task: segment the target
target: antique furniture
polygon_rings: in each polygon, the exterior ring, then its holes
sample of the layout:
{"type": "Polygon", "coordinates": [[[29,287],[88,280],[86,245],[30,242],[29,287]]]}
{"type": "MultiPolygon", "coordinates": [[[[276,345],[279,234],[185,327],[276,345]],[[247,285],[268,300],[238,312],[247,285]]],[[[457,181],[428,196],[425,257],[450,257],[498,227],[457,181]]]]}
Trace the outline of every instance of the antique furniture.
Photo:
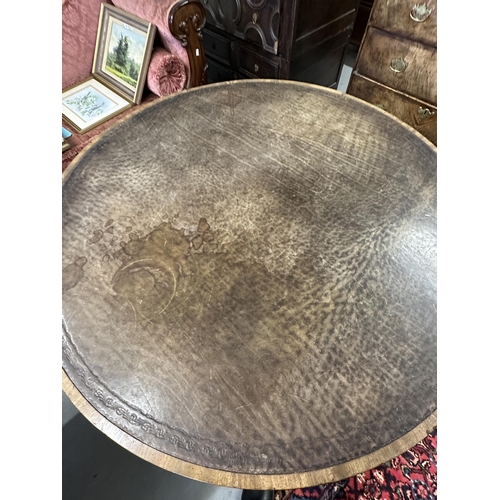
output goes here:
{"type": "MultiPolygon", "coordinates": [[[[132,0],[63,0],[62,7],[62,86],[63,90],[86,79],[91,75],[101,3],[109,3],[155,25],[157,29],[157,39],[155,46],[167,50],[184,65],[188,77],[183,79],[187,88],[198,86],[206,81],[206,63],[203,48],[201,44],[201,30],[205,22],[204,8],[199,0],[147,0],[140,2],[132,0]]],[[[67,122],[63,121],[63,126],[71,130],[74,134],[68,141],[72,147],[62,154],[62,167],[63,171],[74,157],[101,132],[134,109],[130,108],[115,119],[111,119],[84,134],[79,134],[67,122]]],[[[157,99],[157,95],[145,89],[143,103],[147,103],[157,99]]]]}
{"type": "Polygon", "coordinates": [[[208,82],[214,82],[244,78],[270,78],[298,80],[336,88],[339,79],[346,48],[356,15],[358,0],[332,0],[328,2],[317,0],[292,0],[284,2],[280,0],[203,0],[206,12],[207,21],[203,34],[203,43],[208,63],[208,82]]]}
{"type": "Polygon", "coordinates": [[[360,45],[365,32],[370,15],[374,0],[360,0],[358,9],[352,32],[350,39],[350,43],[354,44],[358,46],[360,45]]]}
{"type": "Polygon", "coordinates": [[[146,105],[102,134],[63,174],[63,284],[63,387],[76,406],[97,426],[124,447],[156,465],[191,478],[244,489],[296,488],[336,480],[367,470],[409,449],[436,425],[436,148],[411,128],[372,105],[335,90],[298,82],[256,79],[227,82],[190,89],[146,105]]]}
{"type": "Polygon", "coordinates": [[[392,114],[416,129],[435,144],[437,143],[437,0],[429,0],[424,3],[417,3],[413,0],[375,0],[366,31],[358,55],[347,91],[350,94],[372,103],[392,114]]]}

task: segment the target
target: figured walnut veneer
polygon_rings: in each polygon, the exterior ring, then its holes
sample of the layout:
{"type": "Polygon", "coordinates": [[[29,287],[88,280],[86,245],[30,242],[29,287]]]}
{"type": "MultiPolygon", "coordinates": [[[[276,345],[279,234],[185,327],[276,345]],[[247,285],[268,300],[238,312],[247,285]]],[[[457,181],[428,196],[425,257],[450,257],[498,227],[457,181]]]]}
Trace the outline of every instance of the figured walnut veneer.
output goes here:
{"type": "Polygon", "coordinates": [[[414,128],[434,144],[437,144],[437,0],[427,0],[417,3],[412,0],[375,0],[347,89],[347,93],[380,107],[414,128]]]}
{"type": "Polygon", "coordinates": [[[63,368],[76,389],[110,427],[144,447],[142,454],[155,463],[190,477],[240,487],[298,487],[346,477],[374,466],[408,449],[436,424],[436,149],[409,127],[371,105],[332,90],[293,82],[259,80],[231,82],[197,88],[151,103],[107,131],[65,171],[63,189],[63,368]]]}

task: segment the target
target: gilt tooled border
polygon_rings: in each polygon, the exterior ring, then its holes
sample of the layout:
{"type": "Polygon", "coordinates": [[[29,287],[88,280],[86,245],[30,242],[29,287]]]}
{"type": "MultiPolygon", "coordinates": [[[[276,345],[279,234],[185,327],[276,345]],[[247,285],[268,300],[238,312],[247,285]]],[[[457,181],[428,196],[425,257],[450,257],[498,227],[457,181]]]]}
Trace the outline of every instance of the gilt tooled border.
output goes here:
{"type": "Polygon", "coordinates": [[[132,436],[160,451],[195,464],[232,472],[242,472],[237,466],[249,465],[255,470],[254,474],[269,473],[282,473],[283,468],[271,467],[256,467],[256,463],[282,462],[282,459],[275,459],[253,453],[237,451],[237,447],[245,446],[225,443],[218,443],[212,440],[192,435],[185,437],[186,433],[181,430],[163,423],[158,423],[152,416],[146,415],[140,410],[125,402],[111,390],[91,371],[63,326],[62,346],[64,355],[70,366],[63,366],[69,377],[80,391],[85,391],[92,399],[86,398],[104,417],[132,436]],[[199,453],[206,458],[210,457],[215,463],[208,463],[194,459],[199,453]],[[78,384],[75,375],[79,376],[84,385],[78,384]],[[234,464],[232,468],[228,463],[234,464]],[[194,438],[202,443],[197,443],[194,438]],[[176,447],[180,452],[175,452],[176,447]]]}
{"type": "MultiPolygon", "coordinates": [[[[63,322],[63,354],[70,365],[63,366],[69,377],[80,391],[90,396],[86,398],[105,418],[126,432],[149,446],[174,457],[201,466],[229,472],[257,474],[270,474],[301,473],[333,466],[330,461],[311,467],[304,467],[299,464],[291,464],[292,455],[286,453],[288,463],[285,472],[284,459],[251,452],[250,446],[232,443],[219,442],[193,434],[188,434],[184,431],[164,423],[159,423],[151,416],[125,402],[102,382],[86,364],[83,357],[79,352],[63,322]],[[212,459],[212,463],[201,461],[198,455],[212,459]],[[71,375],[76,375],[82,380],[83,386],[77,383],[76,376],[71,375]],[[267,464],[259,468],[255,463],[267,464]],[[241,451],[243,447],[249,450],[241,451]]],[[[390,438],[383,446],[393,442],[390,438]]]]}

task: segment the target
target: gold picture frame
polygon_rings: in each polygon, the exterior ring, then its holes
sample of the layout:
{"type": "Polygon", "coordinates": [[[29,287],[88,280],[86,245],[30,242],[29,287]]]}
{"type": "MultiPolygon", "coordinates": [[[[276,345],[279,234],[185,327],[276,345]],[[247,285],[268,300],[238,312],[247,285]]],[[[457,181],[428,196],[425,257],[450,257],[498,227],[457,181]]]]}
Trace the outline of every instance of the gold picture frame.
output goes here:
{"type": "Polygon", "coordinates": [[[92,71],[94,77],[113,89],[123,97],[137,105],[141,102],[156,32],[156,26],[127,12],[108,4],[101,4],[101,8],[92,71]]]}
{"type": "Polygon", "coordinates": [[[62,137],[62,153],[63,153],[71,147],[71,146],[67,140],[62,137]]]}
{"type": "Polygon", "coordinates": [[[133,105],[133,104],[94,78],[90,77],[84,81],[70,87],[62,93],[62,114],[64,119],[80,133],[84,133],[125,110],[133,105]]]}

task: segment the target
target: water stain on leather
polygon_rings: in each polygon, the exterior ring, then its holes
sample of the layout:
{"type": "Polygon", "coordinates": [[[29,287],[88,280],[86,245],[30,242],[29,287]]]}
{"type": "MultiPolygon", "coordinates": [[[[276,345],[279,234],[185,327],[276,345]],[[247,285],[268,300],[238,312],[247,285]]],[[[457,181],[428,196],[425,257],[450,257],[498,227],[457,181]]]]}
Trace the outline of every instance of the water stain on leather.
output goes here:
{"type": "Polygon", "coordinates": [[[200,218],[197,229],[199,233],[202,233],[209,230],[210,228],[210,226],[207,221],[206,218],[202,217],[204,218],[200,218]]]}
{"type": "Polygon", "coordinates": [[[84,277],[83,268],[87,262],[87,258],[77,256],[72,264],[65,267],[62,272],[62,288],[63,292],[68,290],[76,286],[84,277]]]}
{"type": "Polygon", "coordinates": [[[95,231],[94,231],[93,235],[88,241],[89,245],[90,244],[96,243],[102,239],[103,235],[103,231],[101,230],[97,230],[95,231]]]}
{"type": "Polygon", "coordinates": [[[111,283],[113,291],[128,302],[140,319],[150,321],[158,317],[169,307],[176,298],[182,297],[197,277],[200,255],[206,255],[221,252],[215,233],[208,231],[210,227],[205,218],[201,218],[198,225],[198,234],[191,238],[184,235],[183,231],[174,228],[165,221],[144,236],[139,237],[140,231],[133,231],[133,227],[127,227],[129,241],[120,241],[121,250],[114,252],[113,259],[122,261],[122,265],[113,276],[111,283]]]}
{"type": "Polygon", "coordinates": [[[203,244],[203,238],[201,235],[197,235],[192,241],[192,244],[195,250],[196,250],[200,249],[203,244]]]}
{"type": "Polygon", "coordinates": [[[122,265],[113,276],[111,285],[114,292],[128,301],[141,319],[151,320],[163,313],[175,297],[179,280],[189,275],[186,265],[190,247],[189,240],[166,223],[162,223],[140,239],[137,234],[130,232],[128,242],[122,241],[120,245],[122,249],[114,253],[114,258],[122,261],[122,265]]]}
{"type": "MultiPolygon", "coordinates": [[[[276,325],[268,319],[273,317],[268,312],[282,308],[287,284],[277,284],[276,279],[262,264],[252,261],[241,261],[219,243],[216,231],[202,218],[195,233],[185,236],[183,229],[176,229],[170,224],[163,222],[143,237],[124,242],[121,249],[112,256],[123,262],[110,281],[116,298],[108,297],[108,304],[119,305],[121,321],[125,321],[124,309],[126,304],[132,307],[134,314],[127,313],[128,321],[139,321],[143,328],[149,322],[157,325],[172,335],[186,327],[195,332],[200,343],[207,349],[218,349],[221,355],[239,358],[238,365],[244,370],[255,370],[256,362],[254,358],[251,365],[245,350],[239,348],[245,343],[251,342],[255,334],[259,337],[257,353],[272,366],[270,353],[275,342],[273,332],[276,325]],[[231,325],[239,331],[236,338],[221,329],[221,325],[231,325]],[[172,330],[167,324],[185,325],[172,330]]],[[[249,390],[248,399],[257,401],[263,385],[272,385],[272,378],[266,369],[259,368],[259,389],[249,390]]],[[[280,317],[278,322],[286,320],[280,317]]]]}
{"type": "Polygon", "coordinates": [[[242,97],[231,88],[228,89],[227,102],[223,104],[226,104],[230,109],[230,114],[233,116],[235,113],[235,109],[242,100],[242,97]]]}

